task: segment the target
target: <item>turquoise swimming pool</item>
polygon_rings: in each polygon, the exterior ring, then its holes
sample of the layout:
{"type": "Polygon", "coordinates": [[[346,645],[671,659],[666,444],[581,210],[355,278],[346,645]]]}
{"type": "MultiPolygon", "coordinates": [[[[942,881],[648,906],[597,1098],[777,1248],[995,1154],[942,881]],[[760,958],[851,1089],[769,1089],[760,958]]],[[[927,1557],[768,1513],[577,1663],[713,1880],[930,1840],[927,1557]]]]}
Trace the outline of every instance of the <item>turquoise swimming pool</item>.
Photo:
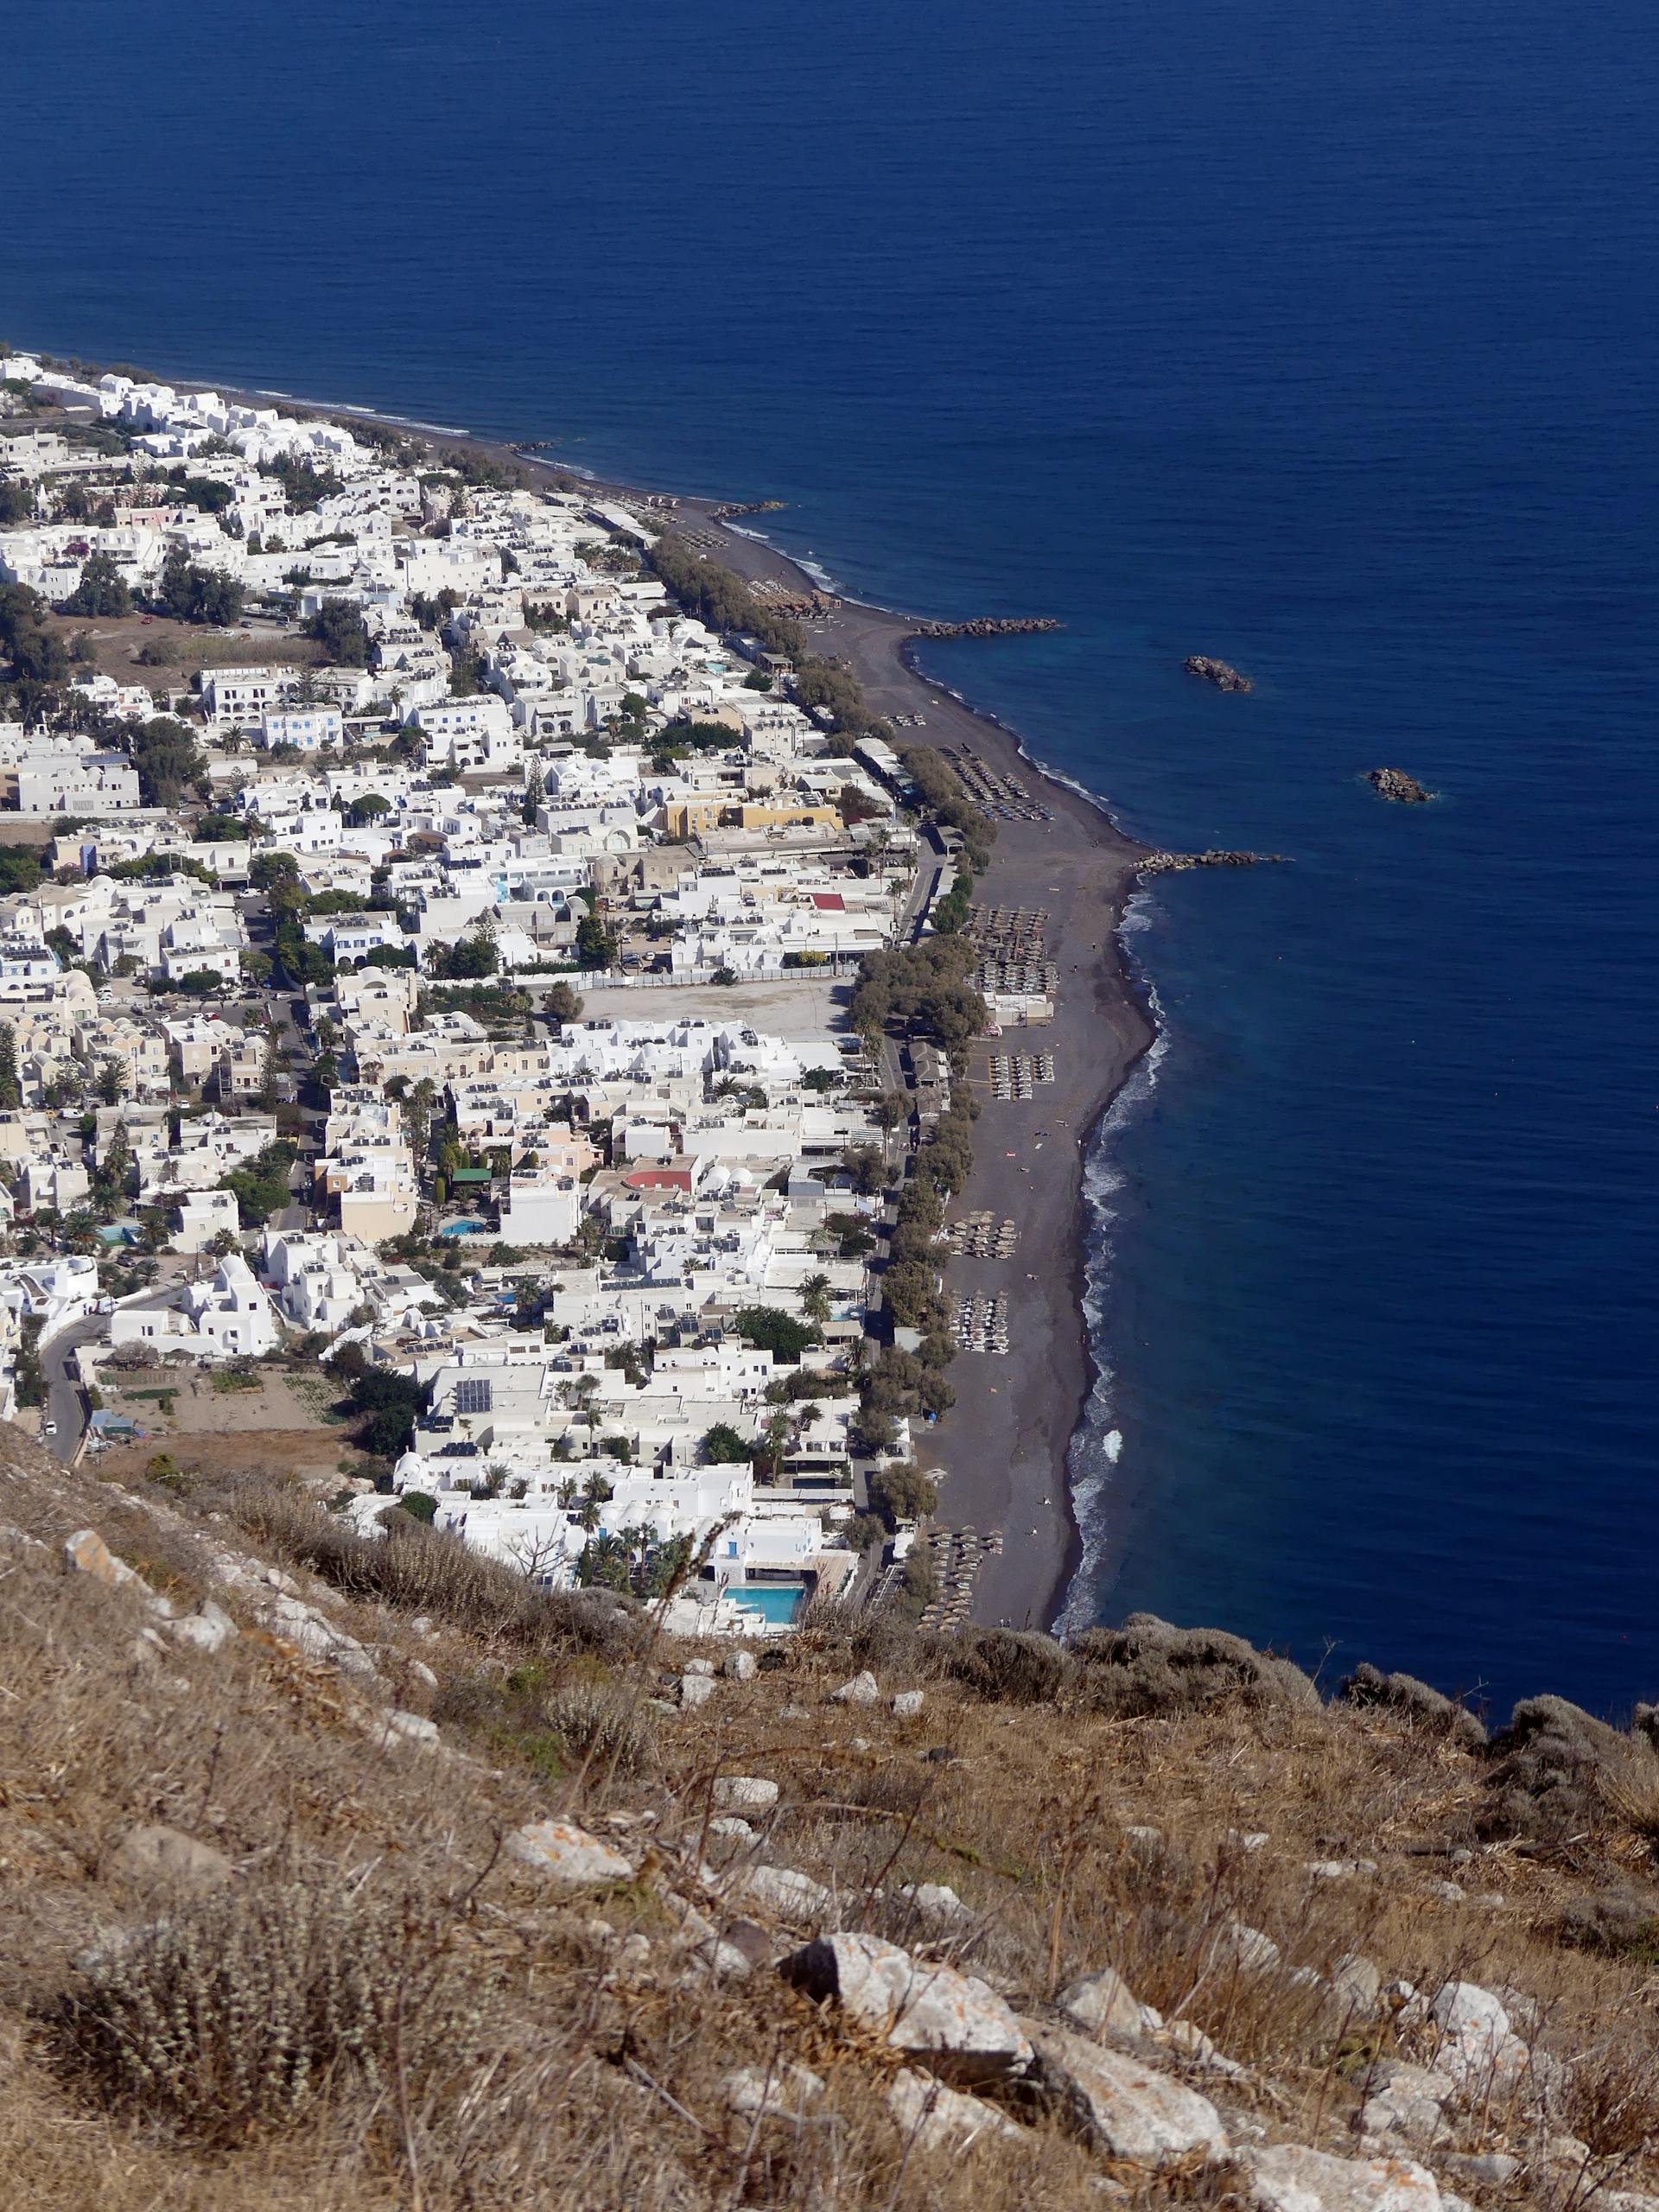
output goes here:
{"type": "Polygon", "coordinates": [[[461,1219],[443,1225],[439,1233],[445,1236],[452,1236],[475,1234],[486,1230],[488,1225],[481,1220],[461,1219]]]}
{"type": "Polygon", "coordinates": [[[728,1593],[741,1607],[758,1611],[770,1625],[791,1625],[806,1595],[804,1582],[756,1584],[729,1587],[728,1593]]]}

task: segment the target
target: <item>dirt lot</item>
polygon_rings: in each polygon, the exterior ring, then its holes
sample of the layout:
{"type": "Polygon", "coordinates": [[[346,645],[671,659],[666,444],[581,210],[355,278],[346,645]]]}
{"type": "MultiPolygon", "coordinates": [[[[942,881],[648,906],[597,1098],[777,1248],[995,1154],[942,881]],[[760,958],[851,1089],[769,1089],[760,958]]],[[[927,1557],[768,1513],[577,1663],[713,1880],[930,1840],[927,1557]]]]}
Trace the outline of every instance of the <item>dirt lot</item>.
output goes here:
{"type": "Polygon", "coordinates": [[[89,635],[98,668],[120,683],[145,682],[159,689],[177,685],[197,668],[210,666],[321,664],[325,657],[320,645],[292,632],[261,626],[228,631],[136,614],[122,618],[49,617],[48,625],[65,638],[89,635]],[[175,658],[162,666],[140,666],[137,655],[145,647],[170,649],[175,658]]]}
{"type": "Polygon", "coordinates": [[[342,1433],[308,1429],[255,1433],[175,1436],[152,1433],[138,1445],[115,1447],[96,1453],[86,1463],[94,1473],[112,1481],[130,1482],[143,1476],[156,1452],[169,1451],[183,1473],[251,1474],[276,1479],[295,1474],[303,1482],[336,1482],[340,1473],[340,1462],[351,1450],[342,1433]]]}
{"type": "Polygon", "coordinates": [[[211,1373],[177,1370],[118,1374],[106,1370],[100,1389],[107,1409],[134,1420],[144,1432],[138,1443],[111,1447],[98,1454],[93,1464],[114,1478],[141,1473],[155,1452],[168,1450],[186,1470],[194,1465],[214,1471],[333,1476],[352,1447],[348,1426],[327,1416],[334,1395],[324,1378],[264,1376],[254,1389],[217,1391],[211,1373]],[[153,1395],[162,1389],[176,1395],[166,1401],[153,1395]]]}

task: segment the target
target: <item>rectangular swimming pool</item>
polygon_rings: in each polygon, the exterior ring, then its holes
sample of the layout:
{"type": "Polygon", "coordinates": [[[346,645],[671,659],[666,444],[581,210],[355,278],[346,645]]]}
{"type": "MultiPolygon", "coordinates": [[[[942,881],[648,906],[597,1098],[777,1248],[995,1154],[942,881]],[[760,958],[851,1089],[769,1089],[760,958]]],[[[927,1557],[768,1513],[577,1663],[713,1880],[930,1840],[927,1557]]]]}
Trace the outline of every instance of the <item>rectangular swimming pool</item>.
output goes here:
{"type": "Polygon", "coordinates": [[[804,1599],[806,1586],[802,1582],[786,1583],[762,1583],[728,1586],[728,1593],[740,1606],[759,1611],[768,1625],[791,1625],[794,1621],[804,1599]]]}

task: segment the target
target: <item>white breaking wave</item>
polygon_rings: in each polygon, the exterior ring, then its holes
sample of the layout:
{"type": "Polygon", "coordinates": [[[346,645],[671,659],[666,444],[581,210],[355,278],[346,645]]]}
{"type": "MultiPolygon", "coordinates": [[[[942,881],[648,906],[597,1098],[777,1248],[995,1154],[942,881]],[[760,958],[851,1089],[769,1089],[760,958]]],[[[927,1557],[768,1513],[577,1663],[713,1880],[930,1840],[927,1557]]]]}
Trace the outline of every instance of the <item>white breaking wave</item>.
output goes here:
{"type": "MultiPolygon", "coordinates": [[[[811,556],[787,552],[785,556],[823,589],[840,596],[846,596],[841,585],[830,572],[811,556]]],[[[776,550],[774,540],[765,531],[728,520],[721,525],[731,533],[776,550]]]]}
{"type": "MultiPolygon", "coordinates": [[[[1067,1458],[1072,1509],[1083,1556],[1053,1627],[1063,1637],[1093,1624],[1095,1581],[1111,1532],[1110,1495],[1125,1441],[1115,1418],[1116,1376],[1103,1335],[1113,1256],[1112,1231],[1126,1178],[1116,1158],[1117,1140],[1154,1090],[1170,1046],[1170,1032],[1154,984],[1136,970],[1156,1029],[1154,1041],[1098,1124],[1084,1166],[1082,1193],[1087,1218],[1083,1306],[1096,1375],[1067,1458]]],[[[1141,891],[1132,898],[1119,931],[1141,933],[1154,926],[1159,912],[1150,893],[1141,891]]]]}
{"type": "Polygon", "coordinates": [[[462,427],[438,424],[423,419],[367,409],[357,404],[301,398],[275,388],[256,388],[256,396],[287,401],[291,404],[324,410],[338,414],[397,427],[430,431],[440,435],[471,438],[472,433],[462,427]]]}

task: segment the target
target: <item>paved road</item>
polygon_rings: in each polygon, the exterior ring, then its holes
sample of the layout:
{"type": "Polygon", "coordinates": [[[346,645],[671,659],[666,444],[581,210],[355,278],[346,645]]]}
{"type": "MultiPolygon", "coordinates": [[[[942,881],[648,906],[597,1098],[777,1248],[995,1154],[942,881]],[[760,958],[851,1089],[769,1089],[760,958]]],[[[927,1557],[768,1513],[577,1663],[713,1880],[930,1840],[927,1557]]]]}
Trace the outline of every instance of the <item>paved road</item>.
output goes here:
{"type": "Polygon", "coordinates": [[[67,1370],[79,1344],[103,1338],[108,1330],[107,1317],[96,1315],[69,1325],[51,1341],[41,1356],[45,1396],[44,1417],[55,1424],[54,1433],[41,1435],[45,1447],[60,1460],[70,1460],[78,1448],[89,1416],[86,1393],[67,1370]]]}

